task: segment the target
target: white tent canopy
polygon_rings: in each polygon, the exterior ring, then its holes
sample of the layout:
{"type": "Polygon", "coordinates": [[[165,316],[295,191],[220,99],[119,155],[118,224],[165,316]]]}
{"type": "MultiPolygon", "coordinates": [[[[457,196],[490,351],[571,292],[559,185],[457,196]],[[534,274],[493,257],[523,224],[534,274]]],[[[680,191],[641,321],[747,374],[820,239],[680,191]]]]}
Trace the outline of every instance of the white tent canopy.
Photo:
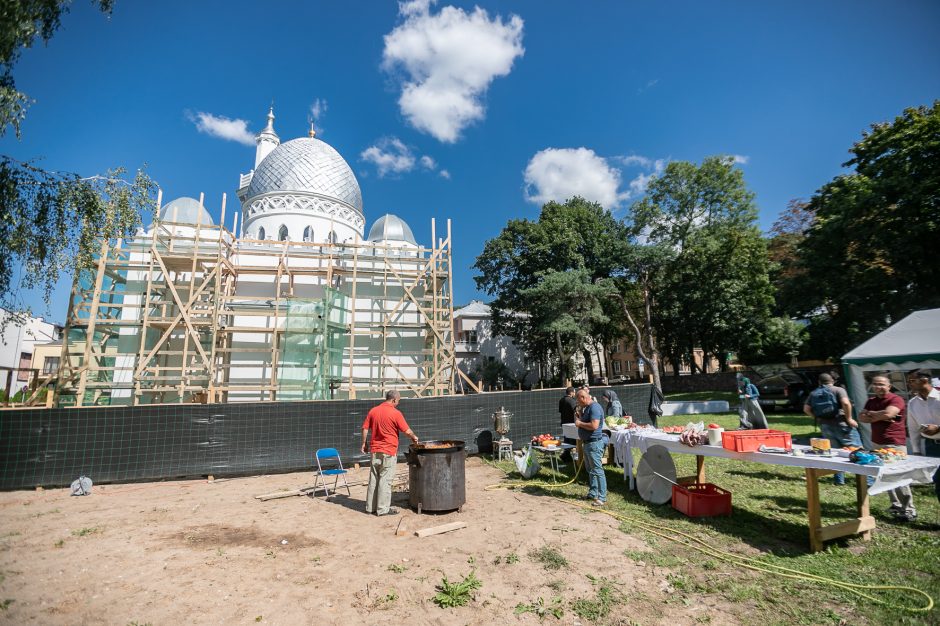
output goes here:
{"type": "Polygon", "coordinates": [[[868,388],[863,372],[908,371],[918,369],[940,369],[940,308],[914,312],[844,355],[842,358],[849,395],[856,410],[861,409],[868,397],[868,388]]]}

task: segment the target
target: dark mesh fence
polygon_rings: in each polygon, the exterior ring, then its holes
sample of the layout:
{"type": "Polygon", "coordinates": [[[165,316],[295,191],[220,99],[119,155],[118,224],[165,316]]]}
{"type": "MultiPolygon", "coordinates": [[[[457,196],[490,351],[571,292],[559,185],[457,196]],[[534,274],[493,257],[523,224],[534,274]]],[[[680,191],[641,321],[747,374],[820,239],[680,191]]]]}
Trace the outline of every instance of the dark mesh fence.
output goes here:
{"type": "MultiPolygon", "coordinates": [[[[66,485],[82,474],[99,483],[209,475],[253,474],[310,469],[315,449],[336,446],[347,463],[363,459],[360,450],[362,420],[377,400],[173,405],[0,411],[0,489],[66,485]]],[[[456,439],[466,441],[468,453],[489,452],[492,440],[492,413],[502,406],[513,414],[509,436],[520,447],[533,433],[560,433],[557,405],[563,390],[556,389],[525,392],[505,392],[402,400],[399,407],[420,439],[456,439]]],[[[647,421],[652,384],[615,386],[626,413],[641,421],[647,421]]],[[[408,439],[402,438],[402,451],[408,439]]]]}

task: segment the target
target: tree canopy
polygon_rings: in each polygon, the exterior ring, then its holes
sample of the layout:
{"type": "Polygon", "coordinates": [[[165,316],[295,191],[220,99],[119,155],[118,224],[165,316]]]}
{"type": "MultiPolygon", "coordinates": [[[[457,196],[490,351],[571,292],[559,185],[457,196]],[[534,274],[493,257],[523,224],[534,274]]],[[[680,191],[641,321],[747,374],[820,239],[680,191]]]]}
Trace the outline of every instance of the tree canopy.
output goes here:
{"type": "Polygon", "coordinates": [[[940,282],[936,279],[935,264],[931,262],[940,239],[940,100],[929,107],[908,108],[891,123],[874,124],[851,149],[852,158],[843,165],[856,171],[837,177],[820,188],[805,206],[811,217],[801,233],[796,233],[795,258],[788,268],[791,274],[781,281],[781,291],[799,296],[786,301],[786,313],[813,318],[810,343],[817,355],[834,358],[914,310],[940,306],[940,282]]]}
{"type": "MultiPolygon", "coordinates": [[[[24,163],[6,155],[0,155],[0,305],[19,318],[32,312],[19,296],[23,290],[39,289],[48,305],[53,288],[63,272],[71,272],[90,263],[102,238],[128,237],[141,222],[141,216],[152,212],[155,205],[152,197],[156,184],[140,170],[130,182],[123,179],[124,169],[117,168],[102,176],[82,177],[74,173],[48,171],[33,163],[24,163]]],[[[13,68],[21,53],[39,40],[47,42],[59,27],[61,16],[68,11],[70,2],[63,0],[12,0],[3,2],[0,26],[0,137],[13,127],[18,137],[31,99],[16,89],[13,68]]],[[[110,14],[114,0],[93,0],[105,14],[110,14]]]]}

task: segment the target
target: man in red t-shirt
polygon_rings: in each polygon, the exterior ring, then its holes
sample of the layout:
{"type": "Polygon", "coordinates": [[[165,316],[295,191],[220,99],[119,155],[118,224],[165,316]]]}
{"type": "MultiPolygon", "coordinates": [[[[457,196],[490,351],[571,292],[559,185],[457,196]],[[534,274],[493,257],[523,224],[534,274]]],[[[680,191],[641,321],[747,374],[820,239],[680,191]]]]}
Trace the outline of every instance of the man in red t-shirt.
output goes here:
{"type": "Polygon", "coordinates": [[[400,392],[392,390],[386,393],[384,402],[370,410],[362,424],[362,442],[361,451],[366,454],[369,435],[371,432],[371,467],[366,499],[366,512],[378,515],[397,514],[397,510],[390,508],[392,487],[392,481],[394,477],[399,443],[399,431],[403,432],[416,444],[419,439],[411,430],[397,406],[400,401],[400,392]]]}
{"type": "MultiPolygon", "coordinates": [[[[906,454],[906,433],[905,404],[902,398],[890,392],[891,383],[887,377],[878,375],[872,379],[871,386],[875,395],[866,402],[864,410],[859,413],[859,421],[871,424],[871,441],[881,447],[891,447],[906,454]]],[[[890,514],[900,521],[914,521],[917,516],[910,487],[904,486],[888,492],[891,502],[890,514]]]]}

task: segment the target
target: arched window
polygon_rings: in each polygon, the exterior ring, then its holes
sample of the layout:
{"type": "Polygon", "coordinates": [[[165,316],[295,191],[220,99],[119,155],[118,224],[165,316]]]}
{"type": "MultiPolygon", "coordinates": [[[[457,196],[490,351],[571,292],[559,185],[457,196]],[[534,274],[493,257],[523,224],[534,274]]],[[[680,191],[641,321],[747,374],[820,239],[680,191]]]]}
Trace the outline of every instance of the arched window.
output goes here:
{"type": "Polygon", "coordinates": [[[286,241],[289,239],[288,234],[288,229],[285,225],[281,225],[278,232],[278,241],[286,241]]]}
{"type": "Polygon", "coordinates": [[[336,233],[334,232],[336,231],[331,231],[329,234],[328,238],[328,242],[332,244],[332,243],[336,243],[338,238],[336,233]]]}
{"type": "Polygon", "coordinates": [[[308,242],[313,241],[313,230],[311,226],[306,226],[303,233],[303,241],[308,242]]]}
{"type": "Polygon", "coordinates": [[[265,238],[265,230],[263,227],[259,227],[257,238],[260,240],[264,240],[265,238]]]}

